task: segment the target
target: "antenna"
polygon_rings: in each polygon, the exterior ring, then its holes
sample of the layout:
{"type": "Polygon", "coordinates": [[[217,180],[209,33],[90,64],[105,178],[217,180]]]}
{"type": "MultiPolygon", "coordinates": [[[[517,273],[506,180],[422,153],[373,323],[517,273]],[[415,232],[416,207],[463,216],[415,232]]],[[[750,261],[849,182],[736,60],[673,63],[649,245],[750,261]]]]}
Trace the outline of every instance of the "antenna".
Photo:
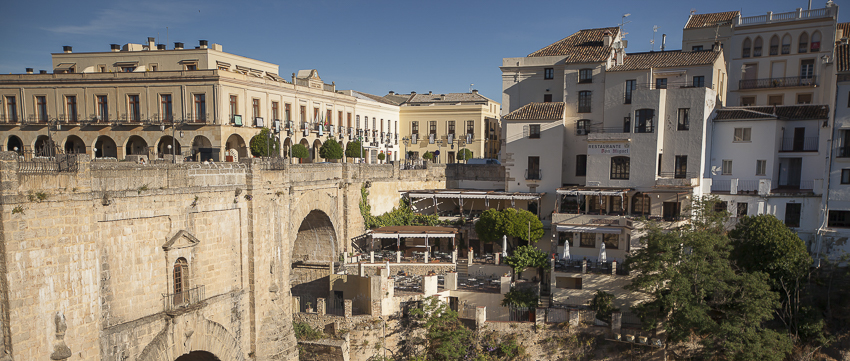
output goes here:
{"type": "Polygon", "coordinates": [[[471,93],[473,89],[474,84],[472,83],[471,82],[469,89],[469,93],[471,93]]]}
{"type": "Polygon", "coordinates": [[[698,9],[692,8],[690,11],[690,15],[692,15],[696,14],[697,10],[698,9]]]}
{"type": "Polygon", "coordinates": [[[632,14],[628,13],[626,13],[622,15],[622,19],[620,25],[619,23],[620,33],[621,31],[620,37],[623,38],[628,33],[623,31],[623,29],[624,25],[625,25],[631,22],[632,21],[626,21],[626,18],[630,16],[632,14]]]}
{"type": "Polygon", "coordinates": [[[653,27],[653,37],[650,43],[651,43],[651,51],[654,51],[655,35],[656,34],[659,27],[656,25],[654,26],[653,27]]]}

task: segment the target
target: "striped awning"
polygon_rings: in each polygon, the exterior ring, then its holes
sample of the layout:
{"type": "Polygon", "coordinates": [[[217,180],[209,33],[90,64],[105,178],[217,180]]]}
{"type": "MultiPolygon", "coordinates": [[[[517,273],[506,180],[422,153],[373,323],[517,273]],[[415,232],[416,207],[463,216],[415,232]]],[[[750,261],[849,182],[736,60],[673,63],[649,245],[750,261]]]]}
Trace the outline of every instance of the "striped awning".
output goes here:
{"type": "Polygon", "coordinates": [[[556,227],[557,231],[562,232],[568,232],[591,233],[614,234],[618,234],[622,233],[622,229],[613,227],[600,227],[588,226],[566,225],[557,225],[556,227]]]}

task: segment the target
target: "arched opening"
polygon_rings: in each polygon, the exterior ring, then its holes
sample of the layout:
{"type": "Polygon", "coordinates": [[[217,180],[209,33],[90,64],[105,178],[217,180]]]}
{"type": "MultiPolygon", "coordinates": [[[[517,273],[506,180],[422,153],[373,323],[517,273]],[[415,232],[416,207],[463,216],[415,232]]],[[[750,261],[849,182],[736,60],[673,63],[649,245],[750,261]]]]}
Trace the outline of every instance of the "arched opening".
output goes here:
{"type": "Polygon", "coordinates": [[[815,31],[812,35],[811,39],[810,50],[812,52],[819,52],[820,50],[821,38],[821,34],[819,31],[815,31]]]}
{"type": "Polygon", "coordinates": [[[806,53],[808,49],[808,35],[805,31],[800,35],[799,42],[798,53],[806,53]]]}
{"type": "Polygon", "coordinates": [[[225,145],[225,161],[232,162],[238,162],[240,158],[247,158],[247,148],[246,144],[244,140],[239,134],[233,134],[229,136],[225,145]]]}
{"type": "Polygon", "coordinates": [[[782,39],[781,55],[782,54],[789,54],[792,40],[790,34],[785,34],[782,39]]]}
{"type": "Polygon", "coordinates": [[[337,245],[335,229],[331,220],[325,212],[318,210],[312,210],[302,221],[292,248],[290,281],[292,295],[300,297],[301,309],[297,310],[302,312],[308,302],[312,305],[316,305],[316,298],[327,297],[329,288],[328,265],[337,259],[337,245]]]}
{"type": "Polygon", "coordinates": [[[763,40],[761,37],[757,37],[754,42],[753,51],[753,56],[756,57],[760,57],[762,54],[763,40]]]}
{"type": "Polygon", "coordinates": [[[209,352],[203,351],[192,351],[188,353],[183,355],[182,355],[175,359],[175,361],[220,361],[220,359],[213,354],[209,352]]]}
{"type": "Polygon", "coordinates": [[[96,158],[117,158],[117,149],[116,144],[113,139],[104,135],[97,138],[93,150],[96,158]]]}
{"type": "Polygon", "coordinates": [[[771,38],[770,42],[770,46],[769,53],[771,56],[778,55],[779,51],[779,39],[777,35],[773,35],[771,38]]]}
{"type": "Polygon", "coordinates": [[[302,139],[299,143],[307,149],[309,153],[311,153],[307,158],[299,159],[300,164],[301,163],[312,163],[312,158],[313,158],[312,154],[312,150],[310,146],[309,142],[306,138],[302,138],[302,139]]]}
{"type": "Polygon", "coordinates": [[[747,37],[743,42],[742,49],[742,57],[746,58],[751,56],[751,48],[752,44],[751,39],[747,37]]]}
{"type": "Polygon", "coordinates": [[[283,143],[283,147],[282,149],[283,153],[283,157],[287,158],[291,158],[290,155],[292,143],[290,138],[286,138],[283,143]]]}
{"type": "Polygon", "coordinates": [[[36,139],[33,145],[34,156],[53,156],[55,153],[55,149],[51,146],[51,142],[47,135],[39,135],[36,139]]]}
{"type": "Polygon", "coordinates": [[[173,267],[173,293],[174,291],[173,304],[176,306],[183,305],[189,301],[188,293],[189,287],[189,272],[188,263],[185,258],[180,257],[175,263],[173,267]]]}
{"type": "Polygon", "coordinates": [[[142,137],[135,135],[129,137],[125,146],[126,155],[148,155],[148,145],[146,141],[142,137]]]}
{"type": "Polygon", "coordinates": [[[180,142],[174,138],[168,135],[161,137],[157,146],[157,152],[160,157],[164,155],[173,155],[171,154],[182,155],[180,142]]]}
{"type": "Polygon", "coordinates": [[[217,156],[217,150],[213,148],[210,140],[204,136],[198,135],[193,139],[191,147],[191,151],[192,157],[194,161],[210,161],[208,160],[218,161],[217,156]]]}
{"type": "Polygon", "coordinates": [[[78,137],[74,135],[70,135],[66,139],[63,147],[65,154],[86,154],[86,147],[84,142],[78,137]]]}
{"type": "Polygon", "coordinates": [[[316,139],[313,143],[312,153],[313,161],[316,162],[320,162],[323,160],[320,156],[320,150],[322,143],[319,139],[316,139]]]}
{"type": "Polygon", "coordinates": [[[19,154],[23,154],[23,149],[24,149],[22,140],[18,137],[14,135],[12,135],[8,137],[6,144],[6,150],[9,151],[13,151],[19,154]]]}

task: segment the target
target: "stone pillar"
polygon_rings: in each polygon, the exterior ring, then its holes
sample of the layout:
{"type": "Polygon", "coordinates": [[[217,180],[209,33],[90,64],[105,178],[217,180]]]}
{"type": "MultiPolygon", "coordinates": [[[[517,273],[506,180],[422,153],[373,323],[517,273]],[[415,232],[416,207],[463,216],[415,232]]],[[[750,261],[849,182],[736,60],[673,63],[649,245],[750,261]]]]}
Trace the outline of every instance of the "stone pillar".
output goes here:
{"type": "Polygon", "coordinates": [[[587,272],[587,261],[586,259],[582,261],[582,267],[581,272],[582,274],[586,274],[587,272]]]}
{"type": "Polygon", "coordinates": [[[293,296],[292,299],[292,312],[295,313],[300,312],[300,297],[298,296],[293,296]]]}
{"type": "Polygon", "coordinates": [[[478,306],[477,308],[476,306],[475,318],[476,328],[479,329],[485,325],[487,317],[486,316],[486,306],[478,306]]]}
{"type": "Polygon", "coordinates": [[[426,263],[426,265],[429,261],[429,252],[426,247],[426,251],[425,251],[423,256],[424,258],[424,263],[426,263]]]}
{"type": "Polygon", "coordinates": [[[329,271],[331,275],[335,274],[334,262],[333,261],[329,263],[329,271]]]}
{"type": "Polygon", "coordinates": [[[570,310],[569,313],[569,324],[572,326],[578,326],[579,324],[580,319],[580,315],[578,310],[570,310]]]}
{"type": "Polygon", "coordinates": [[[383,267],[379,269],[379,274],[383,280],[389,277],[389,271],[390,271],[387,267],[383,267]]]}
{"type": "Polygon", "coordinates": [[[458,274],[455,272],[449,272],[444,275],[444,285],[446,290],[457,290],[458,280],[458,274]]]}
{"type": "Polygon", "coordinates": [[[500,258],[501,254],[500,253],[496,253],[494,257],[494,263],[497,265],[501,264],[501,260],[500,258]]]}
{"type": "Polygon", "coordinates": [[[509,276],[502,276],[500,279],[500,292],[501,294],[505,294],[509,292],[511,288],[511,277],[509,276]]]}
{"type": "Polygon", "coordinates": [[[549,285],[550,295],[555,289],[556,282],[555,271],[555,260],[551,258],[550,263],[550,269],[549,276],[550,274],[549,281],[549,285]]]}
{"type": "Polygon", "coordinates": [[[374,251],[370,251],[370,263],[375,263],[374,260],[374,251]]]}
{"type": "Polygon", "coordinates": [[[611,330],[614,335],[620,334],[621,330],[622,320],[622,313],[618,311],[614,311],[612,314],[611,330]]]}
{"type": "Polygon", "coordinates": [[[438,278],[436,274],[432,275],[427,275],[422,277],[422,286],[421,284],[422,291],[425,297],[432,296],[438,292],[438,278]]]}
{"type": "Polygon", "coordinates": [[[457,250],[453,250],[452,253],[452,263],[455,264],[457,263],[457,250]]]}
{"type": "Polygon", "coordinates": [[[401,263],[401,258],[402,256],[400,251],[396,251],[396,261],[397,263],[401,263]]]}
{"type": "Polygon", "coordinates": [[[365,275],[365,265],[362,263],[360,263],[359,266],[359,276],[364,277],[365,275]]]}
{"type": "Polygon", "coordinates": [[[349,318],[352,316],[352,312],[353,308],[352,301],[351,299],[345,299],[344,302],[344,317],[349,318]]]}
{"type": "Polygon", "coordinates": [[[537,327],[541,327],[545,325],[546,319],[546,315],[547,309],[545,308],[536,308],[535,317],[535,326],[537,327]]]}
{"type": "Polygon", "coordinates": [[[326,313],[326,299],[324,298],[317,298],[316,311],[318,315],[325,315],[326,313]]]}
{"type": "Polygon", "coordinates": [[[611,264],[611,273],[612,275],[616,275],[617,265],[617,261],[615,260],[613,260],[611,264]]]}

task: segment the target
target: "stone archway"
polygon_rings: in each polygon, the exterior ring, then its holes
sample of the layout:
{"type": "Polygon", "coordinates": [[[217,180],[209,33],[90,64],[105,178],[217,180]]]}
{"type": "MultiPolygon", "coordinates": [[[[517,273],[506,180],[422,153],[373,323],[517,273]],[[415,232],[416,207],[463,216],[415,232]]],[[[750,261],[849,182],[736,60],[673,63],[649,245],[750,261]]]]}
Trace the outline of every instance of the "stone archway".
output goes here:
{"type": "Polygon", "coordinates": [[[337,260],[337,241],[336,230],[331,219],[324,211],[313,209],[302,219],[292,246],[290,281],[290,286],[292,295],[300,298],[299,309],[293,312],[303,311],[308,303],[312,306],[316,306],[316,299],[328,297],[329,290],[329,265],[337,260]]]}
{"type": "Polygon", "coordinates": [[[117,158],[117,149],[116,144],[113,139],[106,135],[102,135],[97,138],[94,144],[93,153],[94,151],[95,158],[117,158]]]}
{"type": "Polygon", "coordinates": [[[222,361],[213,354],[205,351],[193,351],[189,353],[180,356],[174,361],[222,361]]]}
{"type": "Polygon", "coordinates": [[[167,322],[165,327],[142,351],[135,360],[141,361],[245,361],[240,345],[230,332],[220,324],[205,318],[196,312],[190,313],[176,316],[172,322],[167,322]]]}

